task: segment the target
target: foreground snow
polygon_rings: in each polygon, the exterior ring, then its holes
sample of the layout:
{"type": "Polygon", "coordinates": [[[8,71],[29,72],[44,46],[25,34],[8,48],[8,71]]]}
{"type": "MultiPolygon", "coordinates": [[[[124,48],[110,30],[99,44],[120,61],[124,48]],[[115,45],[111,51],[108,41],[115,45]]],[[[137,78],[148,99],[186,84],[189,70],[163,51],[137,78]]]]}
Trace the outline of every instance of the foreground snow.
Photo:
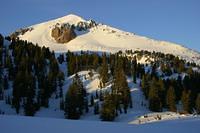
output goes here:
{"type": "Polygon", "coordinates": [[[105,122],[99,122],[81,121],[77,121],[61,119],[43,118],[16,116],[0,116],[0,125],[1,133],[16,133],[14,132],[23,133],[66,133],[64,132],[73,133],[79,133],[83,132],[88,133],[101,133],[105,132],[114,133],[120,133],[124,132],[129,133],[142,133],[146,132],[151,133],[161,133],[159,132],[166,133],[174,132],[179,133],[199,133],[200,127],[200,119],[198,118],[192,119],[188,119],[172,121],[168,121],[157,123],[140,125],[120,124],[116,124],[105,122]]]}

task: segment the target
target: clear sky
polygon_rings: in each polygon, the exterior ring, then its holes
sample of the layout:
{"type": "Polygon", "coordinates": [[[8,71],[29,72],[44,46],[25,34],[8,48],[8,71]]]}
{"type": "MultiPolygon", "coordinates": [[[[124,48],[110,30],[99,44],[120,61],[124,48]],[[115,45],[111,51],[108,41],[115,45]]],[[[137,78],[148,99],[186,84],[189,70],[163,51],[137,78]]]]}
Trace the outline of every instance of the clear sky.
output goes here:
{"type": "Polygon", "coordinates": [[[7,35],[16,29],[38,23],[70,14],[75,14],[87,19],[91,18],[99,22],[104,23],[123,30],[136,33],[136,34],[146,36],[155,39],[168,41],[178,43],[190,48],[200,51],[200,0],[1,0],[0,5],[0,33],[7,35]]]}

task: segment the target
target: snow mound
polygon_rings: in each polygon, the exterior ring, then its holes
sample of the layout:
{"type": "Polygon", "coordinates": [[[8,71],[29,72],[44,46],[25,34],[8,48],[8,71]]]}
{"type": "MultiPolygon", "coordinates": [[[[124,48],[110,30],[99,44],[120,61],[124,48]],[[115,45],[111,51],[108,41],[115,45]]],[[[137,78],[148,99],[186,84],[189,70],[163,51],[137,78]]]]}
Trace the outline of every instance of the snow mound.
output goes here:
{"type": "Polygon", "coordinates": [[[143,115],[139,117],[135,120],[129,123],[132,124],[142,124],[156,122],[162,121],[173,120],[188,118],[195,118],[190,114],[182,114],[174,112],[163,112],[159,113],[151,113],[143,115]]]}

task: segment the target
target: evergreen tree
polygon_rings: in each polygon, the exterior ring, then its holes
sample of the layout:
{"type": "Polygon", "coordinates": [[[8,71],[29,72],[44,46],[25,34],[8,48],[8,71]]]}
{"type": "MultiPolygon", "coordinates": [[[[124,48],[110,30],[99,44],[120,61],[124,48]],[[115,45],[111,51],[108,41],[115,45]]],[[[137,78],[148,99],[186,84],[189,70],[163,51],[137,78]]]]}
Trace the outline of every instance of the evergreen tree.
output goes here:
{"type": "Polygon", "coordinates": [[[159,87],[157,83],[157,80],[155,79],[153,79],[151,83],[149,94],[148,99],[149,97],[149,109],[152,111],[158,112],[162,111],[162,104],[161,100],[159,96],[159,87]]]}
{"type": "Polygon", "coordinates": [[[164,82],[160,77],[157,83],[158,93],[158,95],[161,101],[162,106],[163,108],[166,104],[166,92],[164,82]]]}
{"type": "Polygon", "coordinates": [[[127,84],[125,73],[124,75],[123,69],[117,68],[116,68],[114,77],[113,82],[113,84],[111,88],[112,88],[112,94],[115,100],[116,109],[121,110],[120,107],[121,107],[120,104],[122,104],[123,108],[125,113],[127,113],[127,111],[128,107],[132,107],[132,101],[129,87],[128,86],[128,82],[127,84]]]}
{"type": "Polygon", "coordinates": [[[36,110],[34,102],[32,97],[27,97],[26,101],[24,105],[24,112],[26,116],[34,116],[36,110]]]}
{"type": "Polygon", "coordinates": [[[42,106],[47,108],[49,105],[49,99],[50,95],[48,86],[48,82],[46,78],[47,77],[43,77],[43,76],[39,78],[38,83],[39,81],[39,86],[40,90],[38,95],[39,97],[38,103],[42,106]]]}
{"type": "Polygon", "coordinates": [[[146,99],[148,99],[149,89],[149,82],[147,78],[147,75],[143,75],[141,83],[141,87],[144,95],[146,99]]]}
{"type": "Polygon", "coordinates": [[[64,110],[64,100],[62,98],[60,101],[60,110],[64,110]]]}
{"type": "Polygon", "coordinates": [[[185,112],[190,113],[192,111],[191,106],[191,101],[190,96],[191,92],[190,91],[184,90],[182,93],[181,102],[182,100],[183,109],[185,112]]]}
{"type": "Polygon", "coordinates": [[[24,83],[23,85],[24,80],[24,78],[23,80],[24,75],[23,73],[19,71],[16,76],[13,83],[13,97],[12,101],[13,107],[15,107],[17,115],[19,112],[20,106],[21,96],[25,95],[24,94],[24,91],[21,89],[25,88],[24,83]]]}
{"type": "Polygon", "coordinates": [[[90,100],[90,105],[93,106],[94,106],[94,97],[95,96],[91,95],[90,100]]]}
{"type": "Polygon", "coordinates": [[[60,92],[59,93],[59,97],[62,98],[63,96],[63,88],[62,90],[64,79],[64,73],[60,71],[57,76],[58,78],[58,84],[60,92]]]}
{"type": "Polygon", "coordinates": [[[82,110],[85,109],[86,105],[85,105],[87,97],[85,96],[87,96],[86,91],[81,80],[80,79],[79,75],[77,74],[76,74],[73,81],[78,88],[77,95],[78,95],[78,99],[79,103],[78,101],[79,109],[80,114],[82,114],[82,110]]]}
{"type": "Polygon", "coordinates": [[[99,58],[97,54],[94,54],[94,55],[93,59],[94,57],[93,62],[93,68],[96,69],[98,68],[99,62],[99,58]]]}
{"type": "Polygon", "coordinates": [[[87,113],[87,108],[88,102],[85,100],[87,100],[86,96],[86,92],[84,88],[83,89],[83,84],[80,79],[78,75],[79,74],[76,74],[73,80],[73,83],[70,85],[68,90],[66,94],[65,105],[65,110],[66,118],[71,119],[79,119],[82,114],[84,109],[86,110],[87,113]]]}
{"type": "Polygon", "coordinates": [[[71,119],[79,119],[81,114],[80,114],[79,110],[80,110],[79,104],[80,100],[79,102],[79,96],[77,95],[78,91],[78,86],[76,84],[72,83],[72,85],[70,85],[68,90],[66,94],[65,105],[65,112],[66,118],[71,119]]]}
{"type": "Polygon", "coordinates": [[[76,71],[77,66],[76,63],[76,58],[73,53],[69,52],[67,54],[67,63],[68,67],[67,65],[68,69],[67,68],[68,72],[68,76],[69,76],[75,73],[76,71]]]}
{"type": "Polygon", "coordinates": [[[96,89],[95,99],[99,99],[99,95],[97,90],[96,89]]]}
{"type": "Polygon", "coordinates": [[[94,112],[95,116],[97,114],[99,114],[99,104],[100,103],[96,102],[94,104],[94,112]]]}
{"type": "Polygon", "coordinates": [[[5,90],[7,90],[9,86],[8,81],[8,80],[7,76],[4,76],[4,80],[3,85],[5,90]]]}
{"type": "Polygon", "coordinates": [[[104,101],[102,105],[100,113],[100,117],[102,120],[103,121],[113,121],[115,118],[116,113],[115,112],[115,104],[113,98],[113,96],[109,94],[106,94],[104,101]]]}
{"type": "Polygon", "coordinates": [[[106,87],[105,86],[109,79],[108,74],[108,63],[107,65],[106,55],[103,55],[102,59],[103,57],[102,61],[103,59],[102,64],[99,74],[100,74],[100,78],[102,85],[102,87],[106,87]]]}
{"type": "Polygon", "coordinates": [[[174,88],[172,86],[168,89],[167,94],[167,101],[166,102],[168,107],[170,111],[174,111],[175,113],[176,109],[176,98],[174,88]]]}
{"type": "Polygon", "coordinates": [[[196,99],[196,110],[199,115],[200,113],[200,93],[199,93],[196,99]]]}
{"type": "Polygon", "coordinates": [[[26,82],[25,87],[26,87],[26,91],[25,93],[26,99],[24,105],[24,111],[25,115],[30,116],[34,116],[36,109],[35,104],[33,98],[34,100],[35,94],[35,80],[31,73],[26,72],[24,76],[25,76],[26,81],[24,82],[26,82]]]}
{"type": "Polygon", "coordinates": [[[3,81],[2,74],[3,76],[2,71],[0,67],[0,100],[3,100],[4,94],[3,81]]]}
{"type": "Polygon", "coordinates": [[[136,56],[135,56],[132,62],[132,72],[133,82],[136,83],[136,79],[137,71],[137,61],[136,56]]]}
{"type": "Polygon", "coordinates": [[[85,108],[85,112],[88,113],[89,111],[88,102],[88,98],[86,96],[84,99],[85,103],[84,101],[85,108]]]}
{"type": "Polygon", "coordinates": [[[99,100],[102,101],[104,100],[102,89],[100,89],[99,92],[99,100]]]}

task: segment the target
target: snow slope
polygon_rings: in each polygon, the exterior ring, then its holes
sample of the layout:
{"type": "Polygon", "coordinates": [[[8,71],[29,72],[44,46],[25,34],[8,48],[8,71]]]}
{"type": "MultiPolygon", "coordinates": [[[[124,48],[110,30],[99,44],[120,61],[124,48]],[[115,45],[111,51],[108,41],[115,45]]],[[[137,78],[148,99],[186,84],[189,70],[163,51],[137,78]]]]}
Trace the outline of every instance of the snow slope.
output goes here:
{"type": "MultiPolygon", "coordinates": [[[[143,93],[140,87],[139,86],[140,81],[138,78],[137,83],[138,84],[134,84],[131,77],[127,77],[127,81],[131,92],[133,104],[133,108],[129,109],[128,110],[127,114],[121,114],[115,119],[114,123],[118,124],[119,123],[141,124],[157,122],[169,120],[182,120],[186,118],[193,118],[197,117],[189,114],[187,115],[182,115],[178,113],[170,112],[152,113],[148,108],[148,103],[145,99],[143,95],[143,93]],[[157,119],[158,114],[161,118],[161,120],[157,119]]],[[[60,98],[56,98],[56,94],[53,94],[49,100],[49,107],[47,108],[41,107],[39,111],[36,112],[35,117],[52,118],[56,118],[63,119],[65,118],[63,110],[60,110],[60,98]]],[[[92,94],[92,92],[95,97],[96,90],[98,91],[100,90],[99,85],[99,75],[97,72],[93,71],[93,78],[89,77],[89,71],[79,71],[78,74],[83,83],[83,84],[86,89],[88,94],[92,94]]],[[[23,116],[24,114],[23,108],[20,109],[20,111],[19,115],[17,115],[14,108],[11,108],[11,106],[6,104],[5,101],[0,101],[0,111],[3,111],[5,115],[12,115],[23,116]]],[[[93,107],[89,107],[89,112],[81,116],[80,120],[97,122],[101,121],[99,117],[101,116],[97,115],[94,115],[94,109],[93,107]]],[[[63,88],[63,94],[66,94],[68,87],[71,83],[75,75],[73,75],[69,77],[65,76],[65,80],[63,88]]],[[[64,63],[59,66],[62,71],[66,73],[66,63],[64,63]]],[[[109,84],[102,90],[108,90],[111,88],[111,84],[109,84]]],[[[12,88],[10,88],[4,93],[8,94],[12,92],[12,88]]],[[[87,97],[90,98],[90,96],[87,97]]]]}
{"type": "Polygon", "coordinates": [[[70,15],[66,16],[53,20],[38,24],[28,27],[34,29],[23,34],[18,37],[23,40],[27,40],[32,42],[37,43],[41,46],[46,46],[55,51],[56,52],[65,52],[69,50],[72,51],[81,51],[81,50],[85,51],[89,50],[90,51],[96,51],[101,52],[99,51],[110,52],[117,52],[120,50],[144,50],[160,52],[173,54],[187,60],[188,61],[195,62],[200,65],[200,54],[193,50],[184,47],[180,45],[168,42],[155,40],[145,37],[141,36],[131,33],[125,32],[109,26],[101,24],[89,29],[85,32],[81,32],[75,31],[78,35],[76,38],[66,44],[58,44],[51,36],[51,30],[55,25],[59,24],[63,24],[67,23],[77,25],[78,22],[89,22],[76,15],[70,15]]]}
{"type": "Polygon", "coordinates": [[[98,122],[80,121],[66,120],[47,118],[28,117],[6,116],[1,116],[0,114],[0,125],[1,133],[16,133],[16,131],[20,133],[60,133],[67,132],[78,133],[82,132],[91,133],[104,133],[102,132],[109,133],[120,133],[124,132],[129,133],[142,133],[146,132],[151,133],[169,133],[173,132],[180,133],[199,133],[200,128],[199,123],[200,125],[200,119],[198,118],[192,119],[188,119],[172,121],[167,121],[158,123],[139,125],[117,124],[115,124],[107,122],[98,122]]]}

